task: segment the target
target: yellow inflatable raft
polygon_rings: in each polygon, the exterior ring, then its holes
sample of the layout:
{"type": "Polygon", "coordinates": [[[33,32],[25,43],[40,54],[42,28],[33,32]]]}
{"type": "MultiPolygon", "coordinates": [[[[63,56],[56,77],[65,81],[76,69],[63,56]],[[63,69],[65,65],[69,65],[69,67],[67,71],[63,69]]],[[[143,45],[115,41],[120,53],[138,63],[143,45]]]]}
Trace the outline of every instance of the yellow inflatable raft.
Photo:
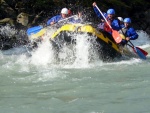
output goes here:
{"type": "MultiPolygon", "coordinates": [[[[73,41],[72,40],[71,34],[81,34],[85,33],[91,36],[95,37],[96,41],[98,44],[98,46],[96,48],[100,55],[99,55],[101,59],[106,60],[111,60],[117,57],[121,57],[124,53],[132,56],[131,52],[127,49],[121,48],[120,50],[120,47],[115,42],[111,35],[109,33],[102,31],[100,31],[96,29],[91,25],[85,24],[66,24],[57,29],[51,37],[51,41],[55,43],[54,45],[60,44],[64,42],[65,42],[69,43],[73,41]]],[[[36,36],[36,38],[45,34],[46,32],[46,27],[36,34],[34,34],[34,39],[36,36]]]]}

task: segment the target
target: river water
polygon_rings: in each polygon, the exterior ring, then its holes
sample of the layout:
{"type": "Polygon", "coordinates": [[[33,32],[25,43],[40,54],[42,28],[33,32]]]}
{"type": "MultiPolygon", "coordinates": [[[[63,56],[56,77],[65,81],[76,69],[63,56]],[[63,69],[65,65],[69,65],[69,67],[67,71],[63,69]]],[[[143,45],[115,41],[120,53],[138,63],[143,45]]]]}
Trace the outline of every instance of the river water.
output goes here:
{"type": "MultiPolygon", "coordinates": [[[[147,60],[142,60],[138,58],[132,58],[125,60],[120,60],[113,62],[104,62],[97,58],[97,54],[92,51],[90,47],[90,43],[87,44],[84,37],[87,37],[83,35],[83,36],[76,36],[80,38],[80,39],[75,47],[76,53],[72,53],[72,50],[68,47],[64,47],[62,52],[60,52],[59,56],[60,60],[58,62],[54,57],[54,52],[51,45],[46,41],[41,44],[37,50],[31,52],[27,52],[25,47],[21,47],[15,48],[5,51],[0,51],[0,113],[150,113],[150,69],[150,56],[147,57],[147,60]],[[89,58],[92,56],[93,61],[89,61],[89,58]]],[[[136,41],[132,41],[135,45],[149,52],[150,52],[150,41],[147,34],[142,31],[138,31],[139,37],[136,41]]]]}

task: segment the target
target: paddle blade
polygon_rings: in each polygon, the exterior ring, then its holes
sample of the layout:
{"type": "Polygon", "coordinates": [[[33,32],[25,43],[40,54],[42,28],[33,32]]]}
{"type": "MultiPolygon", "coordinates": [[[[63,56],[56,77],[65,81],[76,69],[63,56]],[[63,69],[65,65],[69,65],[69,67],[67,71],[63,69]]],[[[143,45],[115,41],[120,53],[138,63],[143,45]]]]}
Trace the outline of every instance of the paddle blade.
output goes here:
{"type": "Polygon", "coordinates": [[[125,40],[125,36],[122,34],[118,34],[122,37],[121,38],[125,40]]]}
{"type": "Polygon", "coordinates": [[[122,40],[122,38],[118,32],[118,31],[112,29],[112,35],[116,43],[120,43],[122,40]]]}
{"type": "Polygon", "coordinates": [[[141,50],[136,47],[133,47],[134,52],[136,52],[139,57],[144,60],[146,60],[146,56],[141,52],[141,50]]]}
{"type": "Polygon", "coordinates": [[[44,27],[43,29],[36,33],[37,34],[32,34],[30,38],[32,40],[38,38],[42,36],[46,33],[46,29],[44,27]]]}
{"type": "Polygon", "coordinates": [[[135,48],[138,48],[146,57],[148,54],[149,53],[144,50],[138,47],[135,48]]]}
{"type": "Polygon", "coordinates": [[[30,28],[27,30],[27,34],[28,36],[32,34],[35,34],[40,31],[43,27],[44,26],[37,26],[30,28]]]}

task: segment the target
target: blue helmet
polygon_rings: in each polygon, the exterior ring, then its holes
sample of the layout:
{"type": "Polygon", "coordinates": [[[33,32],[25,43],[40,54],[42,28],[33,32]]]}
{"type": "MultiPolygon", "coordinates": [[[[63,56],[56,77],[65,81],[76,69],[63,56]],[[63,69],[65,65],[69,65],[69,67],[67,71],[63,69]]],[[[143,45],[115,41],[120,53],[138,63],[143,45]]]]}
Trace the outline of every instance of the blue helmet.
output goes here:
{"type": "Polygon", "coordinates": [[[113,9],[108,9],[107,12],[107,14],[115,14],[115,10],[113,9]]]}
{"type": "Polygon", "coordinates": [[[129,18],[125,18],[124,21],[126,23],[131,23],[131,19],[129,18]]]}

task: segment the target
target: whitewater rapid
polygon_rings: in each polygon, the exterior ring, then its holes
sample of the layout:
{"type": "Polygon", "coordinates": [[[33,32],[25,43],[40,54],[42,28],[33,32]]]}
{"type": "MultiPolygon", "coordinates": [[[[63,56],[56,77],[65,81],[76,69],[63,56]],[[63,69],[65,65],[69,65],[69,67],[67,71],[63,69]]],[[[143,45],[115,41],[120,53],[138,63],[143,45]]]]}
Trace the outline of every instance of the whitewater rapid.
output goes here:
{"type": "MultiPolygon", "coordinates": [[[[15,62],[17,62],[28,65],[43,66],[61,67],[66,68],[87,68],[92,67],[96,65],[102,66],[103,65],[107,65],[107,63],[102,62],[99,58],[97,53],[92,46],[91,42],[90,42],[86,39],[95,38],[90,36],[89,36],[86,34],[80,35],[82,34],[77,35],[73,35],[76,40],[76,45],[70,46],[66,45],[62,48],[57,57],[58,57],[56,60],[55,51],[52,46],[52,45],[49,41],[49,40],[54,32],[57,30],[49,28],[47,32],[42,38],[44,39],[43,42],[38,45],[38,48],[32,51],[29,51],[26,45],[10,49],[5,51],[1,51],[1,52],[0,56],[1,60],[5,60],[5,58],[9,57],[11,63],[11,60],[15,60],[15,62]],[[92,62],[91,60],[92,58],[92,62]]],[[[137,32],[139,36],[140,37],[136,40],[132,41],[133,44],[149,52],[150,50],[150,39],[148,35],[143,31],[139,30],[137,32]]],[[[141,61],[140,59],[132,58],[126,61],[119,61],[119,63],[132,63],[141,61]]],[[[10,29],[9,27],[5,27],[6,31],[8,31],[9,29],[8,35],[10,35],[10,29]]],[[[12,29],[12,34],[13,34],[17,31],[13,30],[12,29]]],[[[2,29],[3,32],[4,34],[4,29],[2,29]]],[[[118,62],[114,62],[117,64],[118,64],[118,62]]],[[[147,57],[149,58],[149,54],[147,57]]]]}
{"type": "MultiPolygon", "coordinates": [[[[54,32],[52,28],[45,36],[45,40],[41,43],[37,49],[29,51],[27,46],[21,46],[10,49],[4,51],[0,51],[0,87],[0,113],[63,113],[61,112],[68,113],[149,113],[150,109],[149,108],[150,100],[149,96],[150,92],[150,78],[149,74],[150,60],[150,55],[147,56],[147,60],[142,60],[139,58],[132,58],[125,60],[117,60],[113,62],[104,62],[98,58],[98,56],[92,45],[86,38],[92,38],[85,34],[83,35],[77,35],[74,37],[77,41],[76,45],[70,46],[64,46],[58,55],[59,60],[55,56],[55,52],[52,45],[49,41],[50,35],[54,32]]],[[[145,32],[141,31],[137,31],[140,37],[137,40],[133,41],[134,45],[138,46],[150,53],[150,41],[149,37],[145,32]]]]}

